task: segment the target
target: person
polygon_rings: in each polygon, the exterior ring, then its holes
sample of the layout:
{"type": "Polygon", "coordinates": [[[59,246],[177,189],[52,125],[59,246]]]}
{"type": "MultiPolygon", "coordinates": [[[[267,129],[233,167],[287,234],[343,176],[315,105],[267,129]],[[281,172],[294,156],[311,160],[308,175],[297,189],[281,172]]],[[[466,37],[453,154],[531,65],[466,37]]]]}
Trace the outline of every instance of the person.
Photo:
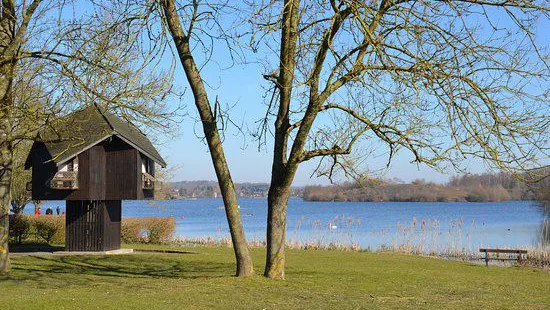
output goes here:
{"type": "Polygon", "coordinates": [[[41,213],[41,209],[39,205],[35,210],[35,215],[40,215],[41,213]]]}
{"type": "Polygon", "coordinates": [[[48,207],[47,211],[46,209],[46,215],[53,215],[53,209],[51,207],[48,207]]]}
{"type": "Polygon", "coordinates": [[[57,205],[56,210],[56,214],[59,215],[60,215],[60,209],[59,205],[57,205]]]}

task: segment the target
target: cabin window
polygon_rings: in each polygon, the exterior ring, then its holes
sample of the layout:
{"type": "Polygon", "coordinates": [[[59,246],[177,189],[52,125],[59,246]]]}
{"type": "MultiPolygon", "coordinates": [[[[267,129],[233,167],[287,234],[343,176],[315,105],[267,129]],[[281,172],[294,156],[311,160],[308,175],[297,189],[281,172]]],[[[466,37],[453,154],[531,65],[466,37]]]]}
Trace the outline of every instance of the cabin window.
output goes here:
{"type": "Polygon", "coordinates": [[[142,162],[141,168],[142,166],[142,189],[145,189],[150,190],[154,189],[154,170],[154,162],[150,159],[142,154],[141,157],[142,162]]]}
{"type": "Polygon", "coordinates": [[[62,172],[69,171],[78,171],[78,157],[75,157],[75,158],[64,163],[60,165],[58,171],[64,171],[62,172]]]}
{"type": "Polygon", "coordinates": [[[148,166],[147,158],[143,157],[142,158],[142,172],[145,173],[149,173],[148,168],[149,164],[148,166]]]}
{"type": "Polygon", "coordinates": [[[78,160],[78,156],[66,162],[59,165],[58,170],[53,177],[50,182],[50,188],[54,189],[63,190],[71,190],[78,189],[78,171],[79,167],[78,160]]]}
{"type": "Polygon", "coordinates": [[[153,175],[153,167],[152,169],[153,162],[147,157],[143,155],[141,156],[142,162],[142,166],[141,164],[142,169],[142,173],[146,173],[150,175],[153,175]]]}

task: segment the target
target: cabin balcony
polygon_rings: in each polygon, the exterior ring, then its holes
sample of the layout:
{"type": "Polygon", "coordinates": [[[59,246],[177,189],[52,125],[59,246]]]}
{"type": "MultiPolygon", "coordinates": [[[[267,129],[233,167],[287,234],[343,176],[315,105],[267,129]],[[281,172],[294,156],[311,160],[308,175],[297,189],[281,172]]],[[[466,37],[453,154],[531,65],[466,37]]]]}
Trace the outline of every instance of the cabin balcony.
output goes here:
{"type": "Polygon", "coordinates": [[[78,189],[78,171],[58,171],[51,180],[50,184],[50,188],[60,190],[73,190],[78,189]]]}
{"type": "Polygon", "coordinates": [[[147,190],[153,190],[154,188],[155,178],[149,174],[145,172],[142,172],[142,189],[147,190]]]}

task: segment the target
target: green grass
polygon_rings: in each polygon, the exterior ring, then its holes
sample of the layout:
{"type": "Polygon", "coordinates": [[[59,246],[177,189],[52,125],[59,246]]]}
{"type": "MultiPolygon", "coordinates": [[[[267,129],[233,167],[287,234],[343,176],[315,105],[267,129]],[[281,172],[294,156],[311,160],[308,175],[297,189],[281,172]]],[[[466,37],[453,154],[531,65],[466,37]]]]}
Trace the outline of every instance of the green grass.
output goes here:
{"type": "MultiPolygon", "coordinates": [[[[290,250],[287,256],[287,281],[268,280],[261,277],[243,279],[234,277],[233,255],[231,248],[200,247],[185,249],[199,254],[159,254],[155,253],[109,256],[13,256],[11,277],[0,281],[0,309],[202,309],[209,308],[232,309],[405,309],[550,309],[550,274],[544,271],[522,267],[488,267],[469,263],[399,254],[384,253],[290,250]]],[[[264,254],[263,249],[252,249],[258,275],[262,271],[264,254]]]]}

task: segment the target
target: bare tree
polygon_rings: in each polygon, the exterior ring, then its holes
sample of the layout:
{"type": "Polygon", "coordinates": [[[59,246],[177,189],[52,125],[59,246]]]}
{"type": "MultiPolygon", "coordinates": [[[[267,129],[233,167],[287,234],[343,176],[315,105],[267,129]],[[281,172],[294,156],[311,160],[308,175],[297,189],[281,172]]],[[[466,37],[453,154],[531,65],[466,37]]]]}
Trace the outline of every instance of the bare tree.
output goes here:
{"type": "MultiPolygon", "coordinates": [[[[78,4],[67,1],[21,1],[7,0],[1,2],[0,39],[0,242],[0,273],[6,273],[9,267],[8,254],[8,217],[15,149],[36,138],[36,133],[45,126],[49,126],[58,116],[87,105],[97,105],[111,110],[129,120],[136,120],[160,128],[168,126],[165,122],[158,122],[159,118],[167,119],[170,114],[161,103],[170,90],[170,74],[164,75],[155,70],[155,55],[135,46],[134,33],[128,28],[128,23],[121,21],[100,6],[93,7],[92,14],[74,12],[67,14],[78,4]],[[38,99],[43,105],[38,107],[34,104],[38,99]],[[37,88],[41,92],[32,92],[37,88]]],[[[67,133],[54,139],[76,139],[67,133]]]]}
{"type": "Polygon", "coordinates": [[[2,1],[0,25],[0,274],[4,274],[8,272],[9,267],[8,254],[8,228],[9,222],[8,217],[10,202],[10,193],[13,164],[13,144],[15,139],[13,137],[13,115],[14,111],[13,106],[13,84],[18,61],[20,60],[20,48],[24,42],[29,24],[40,2],[41,1],[33,1],[29,6],[23,5],[17,6],[14,1],[2,1]]]}
{"type": "Polygon", "coordinates": [[[314,159],[318,160],[317,174],[331,178],[337,174],[359,177],[366,165],[369,154],[386,155],[388,166],[396,154],[407,151],[413,162],[444,170],[447,166],[461,169],[463,161],[478,157],[491,166],[519,175],[520,171],[537,165],[537,160],[548,157],[549,103],[547,96],[549,69],[544,47],[537,43],[535,31],[537,23],[548,23],[549,8],[546,1],[479,1],[475,0],[431,1],[383,0],[379,1],[337,0],[310,1],[287,0],[253,3],[256,13],[250,20],[253,26],[252,46],[257,51],[279,50],[274,70],[263,75],[272,83],[272,94],[259,138],[265,141],[269,122],[274,115],[274,149],[271,184],[268,201],[267,254],[265,276],[271,278],[284,278],[286,214],[290,187],[300,163],[314,159]]]}
{"type": "MultiPolygon", "coordinates": [[[[208,36],[204,31],[198,30],[201,21],[208,20],[216,24],[216,20],[211,18],[216,6],[207,3],[202,6],[200,1],[194,1],[184,4],[177,3],[173,0],[160,0],[163,14],[163,20],[173,40],[179,59],[184,70],[189,84],[193,93],[195,105],[199,113],[206,141],[208,145],[222,195],[229,226],[237,263],[237,276],[253,276],[253,263],[248,248],[240,214],[234,185],[225,156],[216,117],[217,109],[213,111],[200,70],[195,61],[191,44],[196,43],[201,43],[197,36],[203,35],[208,36]],[[181,20],[179,14],[184,14],[185,20],[181,20]],[[182,26],[183,21],[186,27],[182,26]]],[[[227,4],[220,4],[221,8],[227,4]]]]}
{"type": "Polygon", "coordinates": [[[201,1],[148,0],[135,2],[113,0],[109,2],[107,10],[111,11],[113,16],[120,16],[121,21],[132,24],[134,31],[141,31],[141,41],[139,35],[134,38],[137,45],[145,45],[160,56],[166,55],[167,49],[174,57],[174,65],[177,58],[182,66],[193,94],[194,102],[200,118],[205,140],[208,146],[222,195],[236,259],[237,266],[236,276],[249,276],[253,274],[253,264],[250,256],[238,207],[237,197],[230,172],[222,145],[223,137],[223,126],[227,120],[223,118],[225,112],[221,110],[218,100],[211,101],[206,90],[205,82],[200,71],[211,59],[215,41],[228,41],[232,39],[223,33],[223,28],[220,23],[220,14],[230,6],[228,1],[215,2],[201,1]],[[218,121],[223,125],[220,129],[218,121]]]}

